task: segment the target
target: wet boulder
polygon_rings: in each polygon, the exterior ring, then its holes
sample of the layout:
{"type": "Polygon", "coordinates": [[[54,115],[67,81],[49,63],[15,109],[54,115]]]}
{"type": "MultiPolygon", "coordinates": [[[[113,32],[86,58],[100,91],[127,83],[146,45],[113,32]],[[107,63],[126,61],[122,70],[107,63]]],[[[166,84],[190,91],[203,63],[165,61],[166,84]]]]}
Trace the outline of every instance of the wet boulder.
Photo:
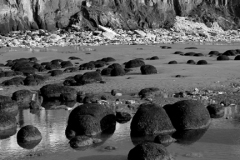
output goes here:
{"type": "Polygon", "coordinates": [[[225,107],[219,104],[211,104],[207,106],[207,108],[209,112],[211,118],[220,118],[224,116],[224,111],[225,109],[223,108],[225,107]]]}
{"type": "Polygon", "coordinates": [[[78,84],[82,85],[86,84],[91,83],[102,81],[102,78],[99,72],[94,71],[92,72],[87,72],[82,75],[79,79],[75,79],[78,84]]]}
{"type": "Polygon", "coordinates": [[[77,136],[71,139],[69,143],[71,147],[75,149],[76,148],[81,148],[93,145],[94,144],[96,144],[102,142],[102,140],[100,139],[95,138],[86,136],[82,135],[84,136],[77,136]]]}
{"type": "Polygon", "coordinates": [[[17,126],[17,122],[15,116],[12,115],[5,112],[0,111],[0,139],[4,139],[9,137],[15,134],[16,132],[17,126]]]}
{"type": "Polygon", "coordinates": [[[17,142],[22,148],[31,149],[38,145],[41,142],[42,138],[41,132],[35,127],[31,125],[28,125],[23,127],[18,131],[17,136],[17,142]]]}
{"type": "Polygon", "coordinates": [[[73,88],[66,86],[64,86],[60,84],[50,84],[46,85],[41,88],[40,89],[41,95],[43,96],[43,100],[49,101],[48,100],[56,99],[60,100],[61,94],[69,93],[73,95],[73,97],[76,93],[77,95],[77,91],[73,88]]]}
{"type": "Polygon", "coordinates": [[[88,104],[84,104],[77,107],[73,109],[69,116],[69,117],[66,130],[66,135],[68,139],[74,138],[70,135],[80,135],[93,136],[98,134],[102,132],[108,131],[114,129],[115,131],[116,119],[114,112],[109,108],[103,105],[102,105],[95,103],[90,103],[88,104]]]}
{"type": "Polygon", "coordinates": [[[51,76],[58,76],[63,74],[63,71],[61,70],[52,70],[48,72],[48,74],[49,72],[51,76]]]}
{"type": "Polygon", "coordinates": [[[46,79],[46,77],[40,75],[34,74],[32,75],[27,76],[24,80],[24,85],[29,86],[35,86],[40,85],[44,83],[46,79]]]}
{"type": "Polygon", "coordinates": [[[95,67],[94,63],[90,62],[89,63],[85,63],[80,65],[79,68],[79,70],[93,70],[95,67]]]}
{"type": "Polygon", "coordinates": [[[205,55],[201,53],[195,53],[193,56],[197,57],[201,57],[205,55]]]}
{"type": "Polygon", "coordinates": [[[13,101],[11,99],[4,101],[0,102],[0,112],[4,112],[11,115],[15,116],[17,115],[19,111],[18,108],[18,104],[14,101],[13,101]]]}
{"type": "Polygon", "coordinates": [[[217,57],[217,61],[221,61],[230,60],[230,58],[226,55],[221,55],[217,57]]]}
{"type": "Polygon", "coordinates": [[[161,144],[166,147],[170,145],[172,143],[176,141],[176,139],[172,138],[173,137],[167,134],[159,134],[161,135],[157,135],[154,140],[155,143],[161,144]]]}
{"type": "Polygon", "coordinates": [[[119,123],[125,123],[131,120],[132,117],[130,116],[132,115],[126,112],[116,112],[116,121],[119,123]]]}
{"type": "Polygon", "coordinates": [[[171,156],[167,150],[163,145],[151,142],[145,142],[140,144],[139,144],[129,151],[128,156],[128,160],[170,160],[171,158],[171,156]]]}
{"type": "Polygon", "coordinates": [[[197,63],[197,65],[207,65],[208,64],[206,60],[199,60],[197,63]]]}
{"type": "Polygon", "coordinates": [[[157,74],[157,70],[154,66],[150,65],[142,65],[140,68],[141,74],[146,75],[153,74],[157,74]]]}
{"type": "Polygon", "coordinates": [[[7,80],[6,80],[1,83],[5,86],[7,86],[16,85],[14,86],[24,85],[24,79],[26,78],[20,77],[14,77],[14,78],[7,80]]]}
{"type": "Polygon", "coordinates": [[[15,92],[12,95],[12,100],[16,101],[19,107],[19,108],[26,109],[30,107],[30,102],[32,101],[33,93],[31,91],[27,90],[19,90],[15,92]]]}
{"type": "Polygon", "coordinates": [[[131,60],[127,62],[126,61],[125,68],[133,68],[140,67],[146,64],[145,63],[143,60],[139,59],[133,59],[135,60],[131,60]]]}
{"type": "Polygon", "coordinates": [[[197,53],[193,52],[188,52],[183,55],[185,56],[193,56],[197,53]]]}
{"type": "Polygon", "coordinates": [[[139,106],[139,108],[136,113],[133,117],[130,128],[131,128],[131,134],[134,135],[138,136],[155,135],[165,133],[170,133],[175,131],[175,128],[174,128],[170,119],[164,109],[160,106],[156,104],[152,103],[144,103],[139,106]]]}
{"type": "Polygon", "coordinates": [[[148,87],[150,88],[145,88],[141,90],[138,94],[141,99],[146,98],[152,98],[156,96],[158,94],[160,94],[160,89],[155,87],[148,87]]]}
{"type": "Polygon", "coordinates": [[[198,129],[203,128],[209,126],[210,122],[211,122],[210,115],[208,111],[204,105],[199,101],[195,100],[181,100],[183,101],[179,101],[171,105],[168,105],[164,106],[164,108],[169,116],[174,127],[178,130],[198,129]]]}
{"type": "Polygon", "coordinates": [[[73,67],[73,65],[71,61],[65,61],[61,62],[61,67],[64,68],[69,67],[73,67]]]}

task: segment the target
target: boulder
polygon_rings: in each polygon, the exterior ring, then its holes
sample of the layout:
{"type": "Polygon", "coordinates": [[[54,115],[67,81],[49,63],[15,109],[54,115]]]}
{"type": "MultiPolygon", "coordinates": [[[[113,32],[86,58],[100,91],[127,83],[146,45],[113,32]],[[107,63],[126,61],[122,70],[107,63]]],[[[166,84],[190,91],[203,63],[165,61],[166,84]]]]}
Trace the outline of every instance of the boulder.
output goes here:
{"type": "Polygon", "coordinates": [[[129,151],[128,156],[128,160],[170,160],[171,158],[171,157],[169,153],[165,147],[163,145],[151,142],[145,142],[141,144],[139,144],[129,151]]]}
{"type": "Polygon", "coordinates": [[[157,56],[152,56],[154,57],[150,57],[149,60],[159,60],[159,57],[157,56]]]}
{"type": "Polygon", "coordinates": [[[174,127],[178,130],[198,129],[204,128],[208,127],[211,121],[210,115],[208,111],[204,105],[199,101],[195,100],[181,100],[183,101],[179,101],[171,105],[168,105],[164,106],[164,108],[169,116],[174,127]]]}
{"type": "Polygon", "coordinates": [[[197,53],[193,52],[188,52],[183,55],[185,56],[193,56],[197,53]]]}
{"type": "Polygon", "coordinates": [[[94,63],[90,62],[92,63],[88,62],[90,63],[85,63],[80,65],[79,68],[79,70],[93,70],[95,67],[94,63]]]}
{"type": "Polygon", "coordinates": [[[105,106],[95,103],[91,103],[87,104],[84,104],[77,107],[73,109],[69,116],[68,122],[67,123],[66,134],[67,138],[74,138],[70,136],[72,135],[82,135],[91,136],[99,134],[99,133],[114,129],[115,130],[116,121],[116,117],[111,109],[105,106]]]}
{"type": "Polygon", "coordinates": [[[17,116],[18,112],[19,112],[18,107],[18,105],[15,101],[9,100],[5,101],[0,102],[0,112],[4,112],[8,114],[13,116],[17,116]]]}
{"type": "Polygon", "coordinates": [[[101,71],[101,75],[106,76],[110,76],[111,75],[111,71],[114,69],[111,68],[105,68],[101,71]]]}
{"type": "Polygon", "coordinates": [[[224,106],[223,106],[219,104],[211,104],[207,106],[207,108],[209,112],[211,118],[222,118],[224,115],[224,110],[225,112],[224,106]]]}
{"type": "Polygon", "coordinates": [[[150,65],[142,65],[140,68],[141,74],[146,75],[153,74],[157,74],[157,70],[154,66],[150,65]]]}
{"type": "Polygon", "coordinates": [[[15,92],[12,95],[12,99],[17,102],[17,103],[19,107],[19,108],[24,109],[26,109],[30,107],[30,102],[32,101],[33,93],[31,91],[27,90],[19,90],[15,92]]]}
{"type": "Polygon", "coordinates": [[[45,69],[50,70],[56,70],[61,68],[61,65],[60,64],[55,62],[56,63],[52,63],[45,65],[45,69]]]}
{"type": "Polygon", "coordinates": [[[61,67],[64,68],[69,67],[73,67],[73,63],[72,65],[71,61],[62,61],[61,63],[61,67]]]}
{"type": "Polygon", "coordinates": [[[42,138],[41,132],[35,127],[31,125],[28,125],[23,127],[18,131],[17,136],[17,143],[23,148],[29,149],[33,149],[36,146],[41,142],[42,138]]]}
{"type": "Polygon", "coordinates": [[[92,72],[87,72],[82,75],[79,79],[75,79],[77,83],[82,85],[86,84],[91,83],[102,81],[102,78],[99,72],[94,71],[92,72]]]}
{"type": "MultiPolygon", "coordinates": [[[[121,76],[125,75],[125,71],[123,67],[121,66],[116,66],[112,68],[110,74],[112,76],[121,76]]],[[[109,68],[110,70],[110,67],[109,68]]]]}
{"type": "Polygon", "coordinates": [[[234,56],[239,53],[235,50],[228,50],[226,51],[221,55],[230,56],[234,56]]]}
{"type": "Polygon", "coordinates": [[[226,55],[221,55],[217,57],[217,61],[221,61],[230,60],[230,58],[226,55]]]}
{"type": "Polygon", "coordinates": [[[102,58],[101,61],[108,62],[106,63],[111,62],[117,61],[113,58],[111,57],[110,57],[105,57],[107,58],[102,58]]]}
{"type": "Polygon", "coordinates": [[[138,94],[141,99],[146,98],[152,98],[156,96],[156,95],[160,93],[160,89],[155,87],[151,87],[149,88],[145,88],[141,90],[138,94]]]}
{"type": "Polygon", "coordinates": [[[140,59],[133,59],[135,60],[131,60],[127,62],[126,61],[125,68],[133,68],[140,67],[144,65],[145,65],[144,61],[143,61],[140,59]]]}
{"type": "Polygon", "coordinates": [[[210,56],[218,56],[222,54],[218,52],[220,51],[211,51],[207,54],[210,56]]]}
{"type": "Polygon", "coordinates": [[[9,114],[5,112],[1,112],[0,110],[0,139],[4,139],[9,137],[15,134],[16,132],[17,126],[17,122],[15,116],[9,114]]]}
{"type": "Polygon", "coordinates": [[[233,59],[236,60],[240,60],[240,55],[238,55],[233,59]]]}
{"type": "Polygon", "coordinates": [[[168,64],[177,64],[177,61],[173,60],[175,61],[169,61],[168,64]]]}
{"type": "Polygon", "coordinates": [[[206,60],[199,60],[197,63],[197,65],[204,65],[208,64],[206,60]]]}
{"type": "Polygon", "coordinates": [[[131,124],[130,129],[131,127],[131,134],[133,135],[140,136],[151,135],[155,135],[165,133],[170,133],[175,131],[175,128],[174,128],[170,119],[164,109],[160,106],[156,104],[152,103],[148,104],[149,103],[144,103],[139,106],[139,108],[133,118],[131,124]]]}
{"type": "Polygon", "coordinates": [[[70,67],[68,68],[67,68],[64,70],[64,74],[65,73],[77,72],[79,70],[78,67],[70,67]]]}
{"type": "Polygon", "coordinates": [[[12,78],[13,79],[3,81],[2,84],[5,86],[16,85],[14,86],[24,85],[24,78],[22,77],[16,77],[12,78]]]}
{"type": "Polygon", "coordinates": [[[131,120],[132,117],[130,116],[132,115],[126,112],[116,112],[116,121],[119,123],[125,123],[131,120]]]}
{"type": "Polygon", "coordinates": [[[48,74],[49,72],[51,76],[58,76],[63,74],[63,71],[61,70],[52,70],[48,72],[48,74]]]}
{"type": "Polygon", "coordinates": [[[189,60],[188,59],[187,64],[195,64],[197,63],[193,60],[189,60]]]}
{"type": "Polygon", "coordinates": [[[40,75],[35,74],[27,76],[24,80],[24,85],[29,86],[35,86],[43,84],[45,82],[46,78],[40,75]]]}

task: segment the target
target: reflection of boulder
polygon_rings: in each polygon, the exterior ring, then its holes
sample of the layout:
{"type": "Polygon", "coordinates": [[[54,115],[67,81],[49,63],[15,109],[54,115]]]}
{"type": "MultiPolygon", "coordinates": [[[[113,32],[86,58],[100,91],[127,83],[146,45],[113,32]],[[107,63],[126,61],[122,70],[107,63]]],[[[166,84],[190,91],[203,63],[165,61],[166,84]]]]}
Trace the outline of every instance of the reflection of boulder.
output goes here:
{"type": "Polygon", "coordinates": [[[173,133],[172,137],[176,139],[177,141],[175,142],[181,144],[185,145],[189,145],[197,141],[204,135],[208,128],[206,128],[202,129],[189,130],[181,131],[177,131],[174,133],[173,133]]]}
{"type": "Polygon", "coordinates": [[[2,112],[1,110],[0,115],[0,132],[1,132],[11,129],[16,128],[17,125],[15,116],[9,114],[5,112],[2,112]]]}
{"type": "Polygon", "coordinates": [[[176,139],[172,138],[173,137],[167,134],[159,134],[161,135],[157,135],[154,140],[155,143],[157,143],[161,144],[166,147],[170,145],[172,143],[176,141],[176,139]]]}
{"type": "Polygon", "coordinates": [[[100,143],[103,141],[100,139],[95,138],[86,136],[77,136],[73,138],[72,138],[69,143],[70,143],[70,146],[75,149],[77,148],[79,149],[81,148],[82,150],[86,148],[86,149],[90,146],[95,144],[100,143]]]}
{"type": "Polygon", "coordinates": [[[0,111],[2,111],[10,114],[11,115],[15,116],[17,115],[19,110],[18,111],[18,106],[16,102],[11,100],[7,101],[0,102],[0,111]]]}
{"type": "Polygon", "coordinates": [[[16,127],[2,131],[0,131],[0,141],[2,139],[6,139],[16,134],[17,128],[18,127],[16,127]]]}
{"type": "Polygon", "coordinates": [[[174,128],[170,119],[164,109],[160,106],[156,104],[152,103],[148,104],[149,103],[143,103],[145,104],[141,104],[138,110],[134,116],[131,123],[131,133],[135,135],[155,135],[165,133],[170,133],[175,131],[175,128],[174,128]]]}
{"type": "Polygon", "coordinates": [[[42,139],[42,136],[40,131],[35,127],[31,125],[28,125],[23,127],[18,131],[17,136],[17,141],[19,145],[20,146],[27,149],[31,149],[38,145],[42,139]]]}
{"type": "Polygon", "coordinates": [[[169,153],[163,145],[151,142],[146,142],[141,144],[140,144],[136,146],[132,149],[129,152],[128,156],[128,160],[166,160],[170,159],[170,155],[169,153]]]}
{"type": "Polygon", "coordinates": [[[156,136],[157,135],[153,135],[139,136],[135,135],[131,133],[130,136],[131,136],[131,140],[133,144],[133,145],[137,146],[136,145],[146,142],[154,142],[154,140],[156,136]]]}

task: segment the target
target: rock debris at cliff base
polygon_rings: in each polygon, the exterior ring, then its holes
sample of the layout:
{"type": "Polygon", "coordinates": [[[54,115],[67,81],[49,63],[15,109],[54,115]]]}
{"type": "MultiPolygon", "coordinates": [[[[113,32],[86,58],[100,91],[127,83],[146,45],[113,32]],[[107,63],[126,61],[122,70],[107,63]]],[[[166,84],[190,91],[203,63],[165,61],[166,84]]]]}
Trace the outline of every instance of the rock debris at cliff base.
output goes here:
{"type": "Polygon", "coordinates": [[[67,31],[63,30],[58,30],[53,32],[49,32],[44,30],[28,31],[14,31],[5,36],[1,36],[0,42],[0,46],[5,47],[19,47],[26,48],[58,46],[71,46],[75,45],[80,46],[93,46],[114,44],[115,45],[125,44],[129,45],[140,44],[144,44],[148,45],[162,43],[179,43],[194,42],[198,43],[219,42],[225,42],[229,43],[236,42],[240,42],[240,30],[232,30],[224,31],[217,23],[213,23],[211,28],[207,27],[204,23],[195,22],[188,18],[184,17],[176,17],[175,23],[173,27],[169,30],[161,28],[160,29],[132,30],[127,30],[117,29],[113,30],[99,25],[97,30],[93,31],[79,31],[77,25],[72,25],[71,29],[67,31]]]}

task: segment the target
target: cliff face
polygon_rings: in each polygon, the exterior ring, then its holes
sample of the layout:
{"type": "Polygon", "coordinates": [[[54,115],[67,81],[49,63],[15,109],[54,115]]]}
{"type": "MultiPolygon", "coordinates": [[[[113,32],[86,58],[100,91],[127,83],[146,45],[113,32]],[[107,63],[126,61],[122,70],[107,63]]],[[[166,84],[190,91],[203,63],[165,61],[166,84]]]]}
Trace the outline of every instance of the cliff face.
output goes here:
{"type": "Polygon", "coordinates": [[[208,19],[217,18],[219,22],[224,24],[228,22],[234,27],[234,22],[238,23],[238,19],[240,16],[240,1],[236,0],[0,0],[0,35],[14,30],[39,29],[55,30],[57,28],[63,28],[74,22],[84,29],[94,29],[99,24],[110,27],[117,28],[131,29],[138,28],[146,28],[169,27],[173,24],[175,15],[188,16],[188,15],[208,19]],[[218,19],[219,15],[224,19],[218,19]]]}

